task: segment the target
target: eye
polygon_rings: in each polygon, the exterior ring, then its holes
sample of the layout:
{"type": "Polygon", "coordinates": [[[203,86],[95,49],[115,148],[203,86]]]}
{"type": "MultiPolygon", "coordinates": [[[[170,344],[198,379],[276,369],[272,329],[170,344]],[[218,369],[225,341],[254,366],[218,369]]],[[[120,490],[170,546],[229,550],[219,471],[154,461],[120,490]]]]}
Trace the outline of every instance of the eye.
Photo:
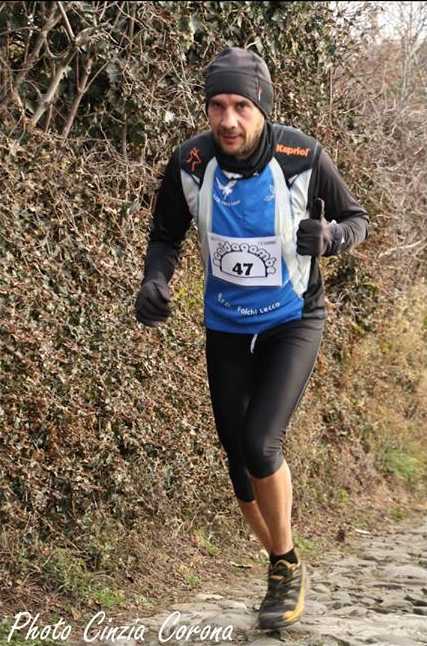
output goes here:
{"type": "Polygon", "coordinates": [[[242,111],[249,108],[250,107],[250,103],[247,101],[241,101],[237,103],[237,109],[240,111],[242,111]]]}
{"type": "Polygon", "coordinates": [[[219,102],[212,100],[211,100],[209,104],[209,106],[211,109],[218,110],[222,108],[222,106],[219,102]]]}

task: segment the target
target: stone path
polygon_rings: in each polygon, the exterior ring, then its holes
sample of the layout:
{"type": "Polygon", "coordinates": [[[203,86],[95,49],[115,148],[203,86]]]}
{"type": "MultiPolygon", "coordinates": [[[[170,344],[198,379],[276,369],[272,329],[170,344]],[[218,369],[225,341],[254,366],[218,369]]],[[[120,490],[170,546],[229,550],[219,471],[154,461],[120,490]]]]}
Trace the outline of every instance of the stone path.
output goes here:
{"type": "Polygon", "coordinates": [[[193,646],[238,644],[256,646],[358,646],[370,644],[377,646],[420,646],[427,643],[427,522],[408,530],[397,525],[396,532],[379,535],[359,534],[356,540],[352,540],[346,555],[340,552],[338,558],[329,552],[319,568],[307,566],[310,582],[304,615],[299,622],[285,630],[273,632],[256,630],[256,610],[265,592],[265,577],[257,578],[251,570],[247,570],[248,577],[238,577],[239,582],[220,594],[199,594],[189,603],[177,604],[156,615],[137,619],[121,638],[117,635],[110,640],[99,628],[100,624],[93,624],[83,642],[104,646],[159,646],[164,643],[173,646],[193,646]],[[94,638],[95,633],[100,637],[100,642],[94,638]]]}
{"type": "Polygon", "coordinates": [[[378,646],[419,646],[427,643],[427,525],[425,521],[421,526],[379,536],[360,534],[347,555],[340,554],[338,560],[329,554],[319,568],[308,567],[310,586],[303,618],[288,629],[271,633],[255,630],[256,614],[254,609],[259,603],[265,591],[265,580],[252,579],[249,569],[247,585],[234,586],[222,595],[197,595],[192,603],[184,603],[173,606],[165,612],[142,620],[145,630],[124,642],[107,642],[116,644],[157,646],[164,644],[179,646],[190,644],[196,646],[219,644],[248,644],[252,646],[280,646],[287,643],[296,646],[355,646],[371,644],[378,646]]]}

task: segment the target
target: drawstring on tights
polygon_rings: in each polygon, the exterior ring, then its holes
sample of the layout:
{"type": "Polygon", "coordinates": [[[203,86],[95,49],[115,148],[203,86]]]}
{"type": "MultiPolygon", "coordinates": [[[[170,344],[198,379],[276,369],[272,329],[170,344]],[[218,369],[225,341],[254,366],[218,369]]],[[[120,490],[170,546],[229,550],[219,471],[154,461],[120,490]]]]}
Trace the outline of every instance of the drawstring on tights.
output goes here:
{"type": "Polygon", "coordinates": [[[255,346],[257,340],[258,334],[254,334],[251,341],[250,348],[250,353],[253,354],[254,354],[255,346]]]}

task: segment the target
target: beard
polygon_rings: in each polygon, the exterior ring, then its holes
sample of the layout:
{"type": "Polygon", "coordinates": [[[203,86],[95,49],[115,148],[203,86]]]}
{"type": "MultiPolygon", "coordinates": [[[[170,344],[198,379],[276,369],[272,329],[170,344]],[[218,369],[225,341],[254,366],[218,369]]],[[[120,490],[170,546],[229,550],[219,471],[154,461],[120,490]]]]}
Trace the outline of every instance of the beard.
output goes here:
{"type": "Polygon", "coordinates": [[[236,133],[231,132],[221,131],[218,136],[215,134],[215,139],[217,144],[220,149],[224,154],[237,159],[245,159],[248,157],[254,152],[258,145],[260,140],[263,128],[262,128],[254,134],[249,140],[245,134],[241,146],[235,150],[230,151],[223,147],[221,143],[220,136],[232,136],[236,133]]]}

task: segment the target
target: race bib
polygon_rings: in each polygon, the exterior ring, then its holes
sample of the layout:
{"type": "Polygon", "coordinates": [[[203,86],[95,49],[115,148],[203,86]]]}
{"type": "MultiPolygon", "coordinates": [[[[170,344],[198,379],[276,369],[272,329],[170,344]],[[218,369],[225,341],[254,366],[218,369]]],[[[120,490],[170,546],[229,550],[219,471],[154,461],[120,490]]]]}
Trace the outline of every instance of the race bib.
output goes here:
{"type": "Polygon", "coordinates": [[[208,233],[209,250],[213,275],[218,278],[242,286],[261,286],[270,287],[282,285],[281,241],[279,236],[252,238],[237,238],[208,233]]]}

